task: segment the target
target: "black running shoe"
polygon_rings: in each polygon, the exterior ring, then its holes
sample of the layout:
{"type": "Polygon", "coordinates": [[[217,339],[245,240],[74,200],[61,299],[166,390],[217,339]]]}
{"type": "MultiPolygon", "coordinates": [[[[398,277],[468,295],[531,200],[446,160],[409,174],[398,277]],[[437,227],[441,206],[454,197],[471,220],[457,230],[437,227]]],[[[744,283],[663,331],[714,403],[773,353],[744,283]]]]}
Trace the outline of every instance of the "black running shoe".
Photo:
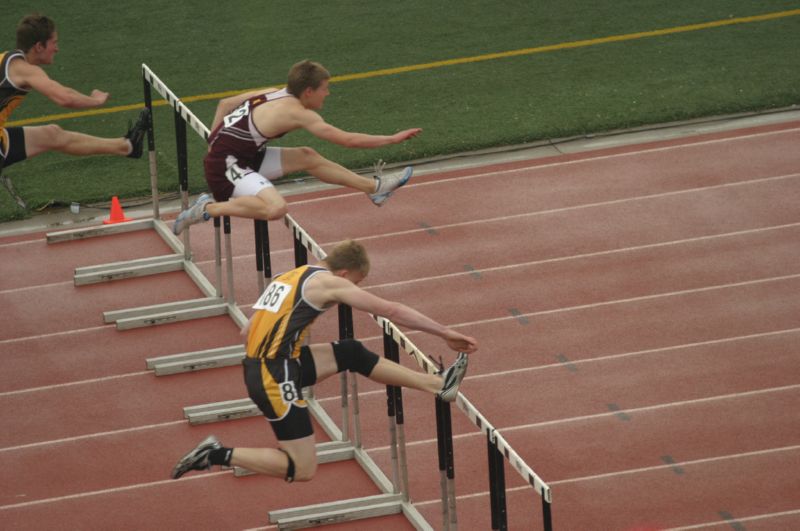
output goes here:
{"type": "Polygon", "coordinates": [[[221,444],[214,435],[211,435],[199,443],[196,447],[181,458],[174,468],[171,474],[172,479],[178,479],[187,472],[191,470],[206,470],[210,469],[211,465],[208,459],[209,453],[213,450],[222,448],[221,444]]]}
{"type": "Polygon", "coordinates": [[[149,125],[150,113],[149,109],[143,108],[137,120],[128,130],[124,137],[131,143],[132,149],[128,157],[137,159],[141,157],[143,152],[143,143],[145,134],[149,125]]]}
{"type": "Polygon", "coordinates": [[[468,355],[463,352],[459,352],[458,356],[455,362],[442,373],[443,383],[442,388],[437,395],[444,401],[449,402],[454,401],[458,394],[459,387],[467,371],[468,359],[468,355]]]}

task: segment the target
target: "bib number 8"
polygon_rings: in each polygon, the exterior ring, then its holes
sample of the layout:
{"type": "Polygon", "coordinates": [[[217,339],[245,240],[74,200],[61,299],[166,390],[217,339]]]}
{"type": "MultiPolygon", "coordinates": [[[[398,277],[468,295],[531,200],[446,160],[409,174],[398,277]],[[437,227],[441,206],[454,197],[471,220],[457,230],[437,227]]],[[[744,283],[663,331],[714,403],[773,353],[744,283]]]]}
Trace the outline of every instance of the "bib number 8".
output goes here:
{"type": "Polygon", "coordinates": [[[290,404],[299,398],[294,382],[290,381],[285,381],[280,384],[281,396],[282,399],[285,404],[290,404]]]}

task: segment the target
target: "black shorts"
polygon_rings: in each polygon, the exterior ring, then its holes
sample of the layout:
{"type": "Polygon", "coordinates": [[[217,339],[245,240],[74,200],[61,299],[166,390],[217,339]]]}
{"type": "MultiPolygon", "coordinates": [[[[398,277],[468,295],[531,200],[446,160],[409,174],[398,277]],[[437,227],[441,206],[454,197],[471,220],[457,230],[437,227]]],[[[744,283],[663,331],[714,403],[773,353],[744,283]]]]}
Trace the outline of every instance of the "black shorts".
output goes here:
{"type": "Polygon", "coordinates": [[[269,422],[278,440],[284,441],[302,438],[313,434],[313,430],[307,404],[302,395],[302,388],[312,385],[316,382],[316,368],[309,348],[304,346],[301,350],[300,357],[296,359],[277,359],[273,360],[249,358],[243,360],[245,382],[250,399],[257,405],[269,422]]]}
{"type": "Polygon", "coordinates": [[[22,127],[9,127],[4,129],[0,129],[0,157],[0,172],[3,168],[26,159],[27,157],[24,138],[24,132],[22,127]]]}

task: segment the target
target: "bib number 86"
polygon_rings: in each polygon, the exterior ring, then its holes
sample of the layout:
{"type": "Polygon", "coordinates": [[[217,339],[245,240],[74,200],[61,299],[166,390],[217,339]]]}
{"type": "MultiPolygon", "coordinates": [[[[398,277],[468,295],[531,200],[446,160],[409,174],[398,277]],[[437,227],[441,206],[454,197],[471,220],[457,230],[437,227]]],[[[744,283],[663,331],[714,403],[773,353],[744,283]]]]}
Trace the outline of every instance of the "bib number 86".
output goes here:
{"type": "Polygon", "coordinates": [[[253,308],[259,310],[266,310],[274,313],[278,312],[283,302],[291,291],[291,286],[281,282],[273,281],[259,298],[253,308]]]}

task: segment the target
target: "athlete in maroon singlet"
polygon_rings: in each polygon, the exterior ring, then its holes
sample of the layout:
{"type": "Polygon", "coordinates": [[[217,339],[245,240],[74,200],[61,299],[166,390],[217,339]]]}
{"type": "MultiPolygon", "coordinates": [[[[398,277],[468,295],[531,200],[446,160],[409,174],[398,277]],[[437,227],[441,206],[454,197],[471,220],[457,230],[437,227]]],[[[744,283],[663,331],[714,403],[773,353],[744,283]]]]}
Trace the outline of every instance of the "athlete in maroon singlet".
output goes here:
{"type": "Polygon", "coordinates": [[[382,205],[396,189],[405,184],[413,173],[410,167],[396,175],[361,176],[323,157],[310,147],[280,148],[268,145],[269,141],[297,129],[304,129],[319,138],[350,148],[375,148],[408,140],[418,135],[422,129],[412,128],[390,135],[373,135],[345,131],[325,122],[318,113],[329,93],[330,73],[318,63],[303,60],[290,69],[286,88],[254,91],[221,100],[216,111],[209,140],[209,151],[205,158],[205,175],[214,200],[207,194],[201,195],[190,208],[180,214],[173,227],[175,234],[181,233],[186,226],[215,217],[230,216],[267,220],[281,218],[287,211],[286,202],[270,182],[291,172],[305,171],[324,182],[349,187],[365,193],[377,205],[382,205]]]}

